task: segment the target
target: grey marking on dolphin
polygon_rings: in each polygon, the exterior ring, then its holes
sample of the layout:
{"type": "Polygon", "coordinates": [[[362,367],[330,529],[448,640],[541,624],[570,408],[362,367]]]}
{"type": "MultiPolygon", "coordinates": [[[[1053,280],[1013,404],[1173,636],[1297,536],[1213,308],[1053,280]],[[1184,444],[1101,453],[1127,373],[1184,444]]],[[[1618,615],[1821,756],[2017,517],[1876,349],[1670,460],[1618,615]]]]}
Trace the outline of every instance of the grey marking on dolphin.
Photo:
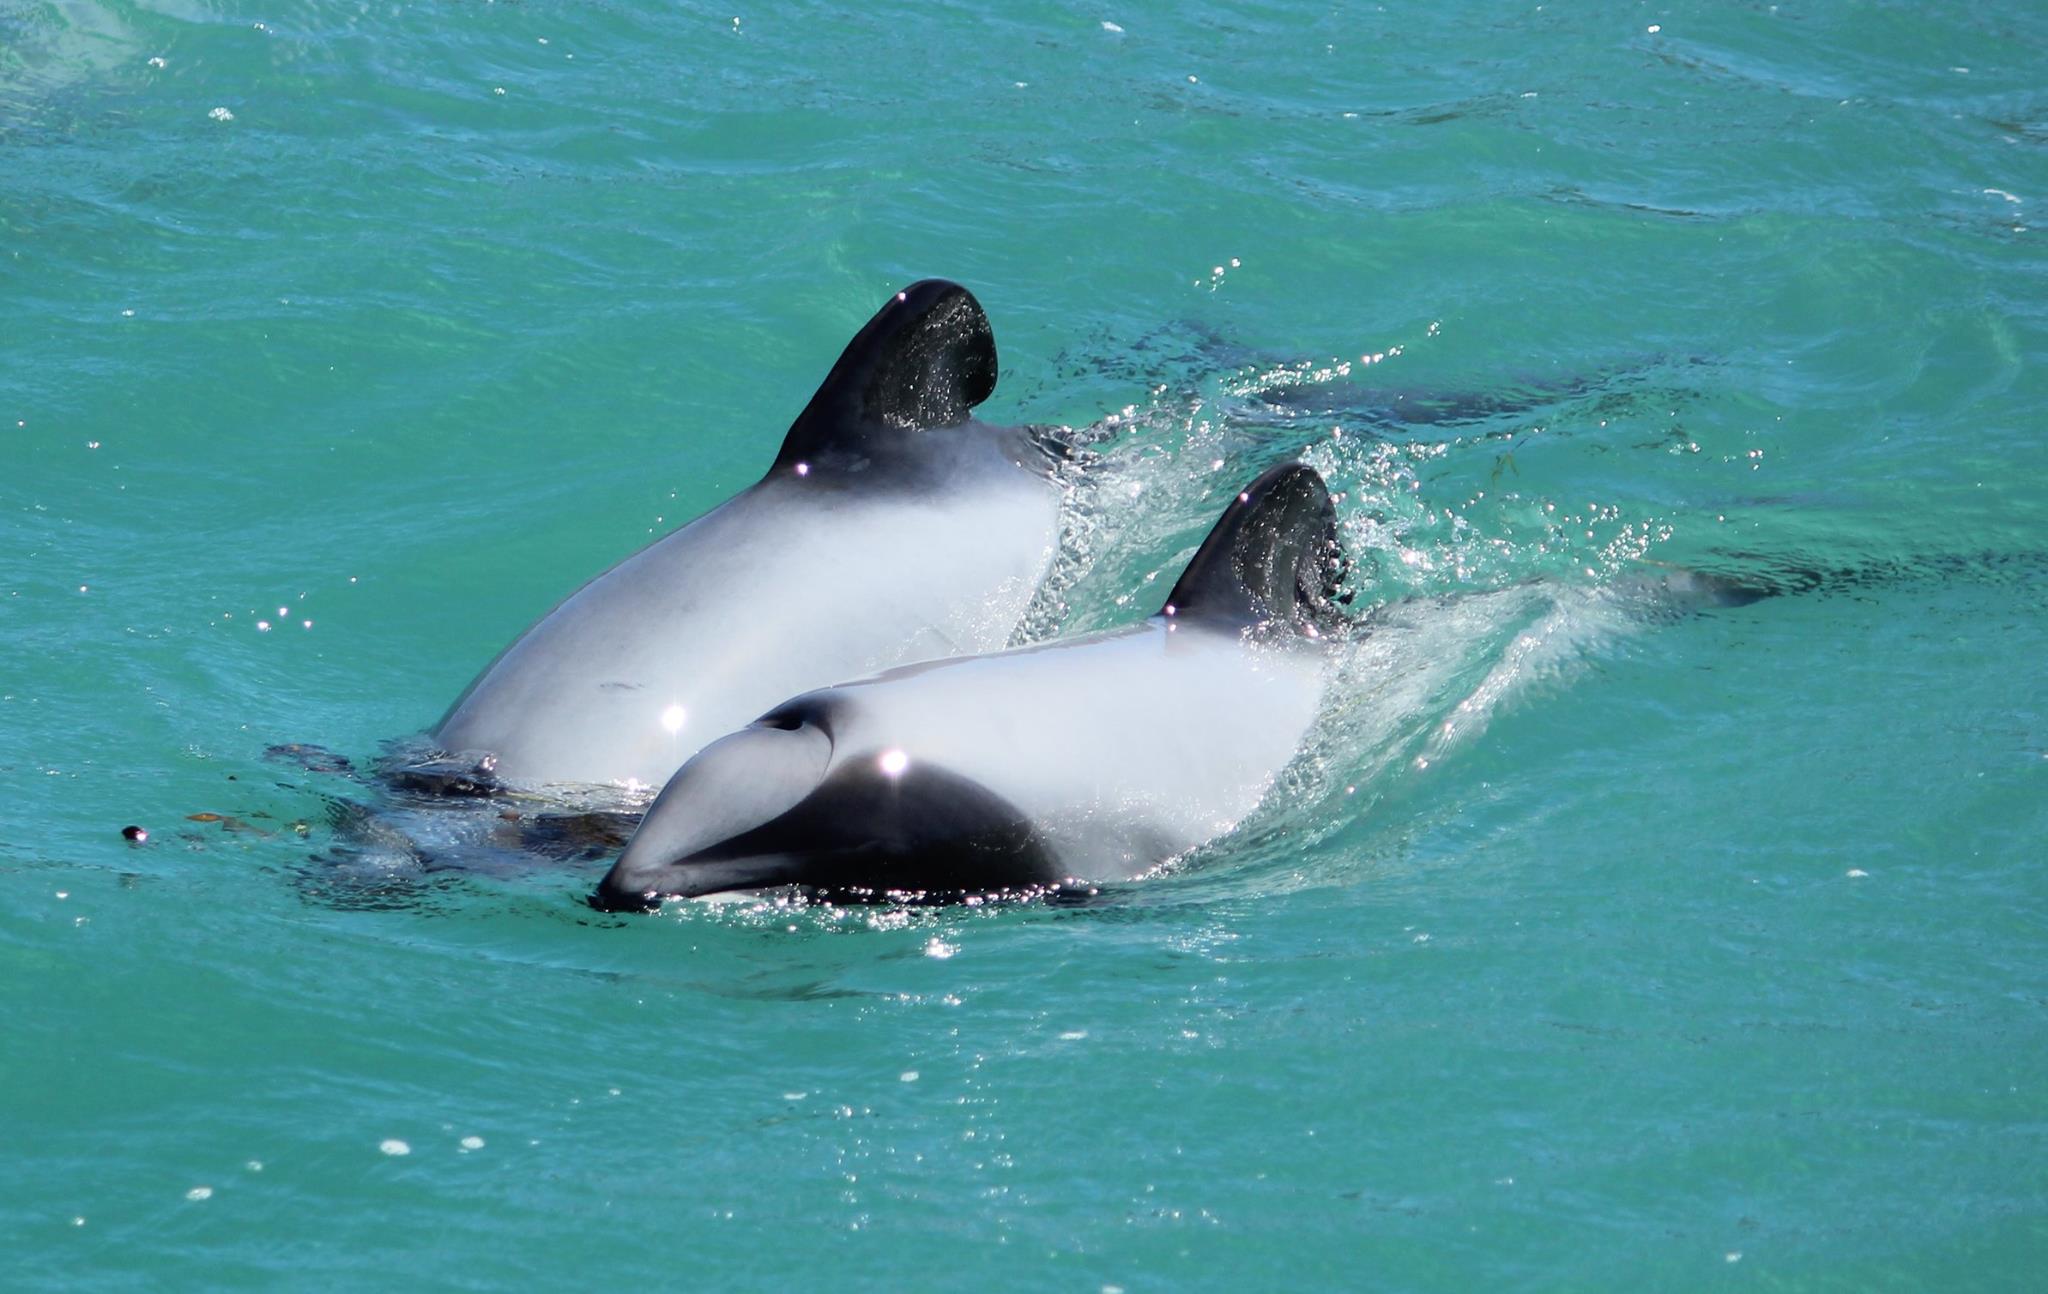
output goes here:
{"type": "Polygon", "coordinates": [[[971,294],[956,284],[927,279],[900,291],[858,332],[792,427],[763,479],[595,577],[520,635],[475,679],[429,735],[451,759],[416,764],[412,780],[475,793],[500,785],[597,784],[660,786],[691,754],[791,694],[906,662],[1001,648],[1007,643],[1056,555],[1060,492],[1050,476],[1054,453],[1031,430],[982,424],[970,415],[997,383],[997,358],[988,320],[971,294]]]}
{"type": "Polygon", "coordinates": [[[797,697],[701,751],[670,780],[590,902],[603,910],[643,910],[665,898],[790,886],[833,898],[946,898],[1136,876],[1227,832],[1251,814],[1303,743],[1321,704],[1333,635],[1345,621],[1335,603],[1342,564],[1329,492],[1314,469],[1294,463],[1268,471],[1236,497],[1201,546],[1159,613],[1139,625],[1003,652],[916,664],[797,697]]]}

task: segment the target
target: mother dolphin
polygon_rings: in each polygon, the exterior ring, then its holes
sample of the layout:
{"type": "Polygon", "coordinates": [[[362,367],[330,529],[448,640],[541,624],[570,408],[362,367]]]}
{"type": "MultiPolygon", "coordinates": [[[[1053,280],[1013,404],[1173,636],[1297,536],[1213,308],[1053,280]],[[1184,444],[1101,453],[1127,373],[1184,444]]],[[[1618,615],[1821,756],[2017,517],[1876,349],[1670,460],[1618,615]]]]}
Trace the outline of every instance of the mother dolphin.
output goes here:
{"type": "Polygon", "coordinates": [[[1344,624],[1336,590],[1342,567],[1330,497],[1317,472],[1296,463],[1269,471],[1238,495],[1192,560],[1159,614],[1137,626],[994,654],[928,662],[797,697],[697,754],[667,785],[590,902],[603,910],[637,910],[671,897],[789,886],[834,898],[942,898],[1134,876],[1229,830],[1251,813],[1301,746],[1323,695],[1331,634],[1344,624]]]}
{"type": "Polygon", "coordinates": [[[855,336],[791,429],[766,477],[594,578],[523,633],[478,676],[429,735],[443,751],[461,756],[462,786],[616,783],[658,786],[701,747],[791,694],[904,662],[1000,648],[1007,642],[1052,560],[1057,540],[1058,494],[1049,474],[1053,455],[1028,430],[984,425],[969,415],[995,388],[998,361],[988,320],[971,293],[956,284],[928,279],[898,292],[855,336]]]}

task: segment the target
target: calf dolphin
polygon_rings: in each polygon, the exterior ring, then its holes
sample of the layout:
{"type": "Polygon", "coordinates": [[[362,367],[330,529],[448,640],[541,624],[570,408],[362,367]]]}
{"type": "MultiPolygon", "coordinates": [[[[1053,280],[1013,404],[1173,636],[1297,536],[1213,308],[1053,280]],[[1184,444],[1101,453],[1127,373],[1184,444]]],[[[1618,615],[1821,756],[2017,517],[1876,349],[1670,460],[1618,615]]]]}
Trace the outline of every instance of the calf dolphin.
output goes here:
{"type": "Polygon", "coordinates": [[[616,783],[658,787],[699,748],[796,692],[910,661],[1001,648],[1017,626],[1056,553],[1059,495],[1050,473],[1056,453],[1028,429],[991,426],[969,416],[997,383],[997,357],[988,321],[972,294],[954,283],[926,279],[898,292],[855,336],[792,427],[767,475],[734,497],[587,582],[512,642],[468,687],[428,736],[450,759],[444,788],[476,794],[502,784],[616,783]]]}
{"type": "Polygon", "coordinates": [[[797,697],[702,750],[670,780],[590,902],[604,911],[641,910],[669,898],[789,886],[837,899],[944,898],[1134,876],[1228,831],[1252,812],[1301,745],[1322,700],[1333,632],[1345,623],[1336,592],[1343,569],[1329,492],[1314,469],[1294,463],[1265,473],[1236,497],[1195,555],[1159,613],[1139,625],[1005,652],[916,664],[797,697]]]}

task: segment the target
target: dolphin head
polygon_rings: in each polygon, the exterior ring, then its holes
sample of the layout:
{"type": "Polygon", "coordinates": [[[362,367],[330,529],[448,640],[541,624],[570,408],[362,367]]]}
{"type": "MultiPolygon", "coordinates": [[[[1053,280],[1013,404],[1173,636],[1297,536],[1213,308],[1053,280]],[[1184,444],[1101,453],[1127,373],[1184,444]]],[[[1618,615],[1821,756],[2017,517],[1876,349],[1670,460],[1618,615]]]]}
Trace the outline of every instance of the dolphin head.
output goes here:
{"type": "Polygon", "coordinates": [[[663,789],[619,859],[589,899],[601,911],[649,911],[668,898],[791,887],[828,899],[944,898],[1036,888],[1060,880],[1053,861],[1024,814],[987,788],[894,745],[848,753],[835,749],[829,693],[790,702],[749,727],[711,744],[685,764],[663,789]]]}

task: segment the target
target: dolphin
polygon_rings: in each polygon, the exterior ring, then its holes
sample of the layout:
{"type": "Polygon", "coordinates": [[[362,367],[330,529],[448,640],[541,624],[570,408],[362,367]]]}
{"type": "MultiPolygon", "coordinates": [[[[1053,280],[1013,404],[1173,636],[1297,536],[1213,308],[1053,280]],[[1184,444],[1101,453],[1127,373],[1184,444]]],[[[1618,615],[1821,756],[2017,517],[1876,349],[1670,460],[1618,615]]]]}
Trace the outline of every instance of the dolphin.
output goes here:
{"type": "Polygon", "coordinates": [[[916,664],[798,696],[699,752],[665,786],[590,902],[602,911],[648,910],[667,898],[791,887],[832,900],[945,900],[1136,876],[1229,831],[1252,812],[1302,745],[1318,711],[1344,617],[1339,586],[1344,570],[1328,488],[1313,468],[1291,463],[1264,473],[1229,504],[1156,615],[1136,625],[1013,650],[916,664]]]}
{"type": "Polygon", "coordinates": [[[793,693],[908,662],[1005,646],[1054,559],[1059,526],[1058,448],[1034,429],[990,426],[970,414],[995,388],[998,362],[989,323],[976,298],[956,283],[926,279],[897,292],[854,337],[789,431],[773,464],[758,482],[590,580],[515,639],[463,692],[428,736],[444,755],[396,772],[401,784],[483,795],[505,786],[616,783],[630,788],[660,786],[696,751],[793,693]]]}

